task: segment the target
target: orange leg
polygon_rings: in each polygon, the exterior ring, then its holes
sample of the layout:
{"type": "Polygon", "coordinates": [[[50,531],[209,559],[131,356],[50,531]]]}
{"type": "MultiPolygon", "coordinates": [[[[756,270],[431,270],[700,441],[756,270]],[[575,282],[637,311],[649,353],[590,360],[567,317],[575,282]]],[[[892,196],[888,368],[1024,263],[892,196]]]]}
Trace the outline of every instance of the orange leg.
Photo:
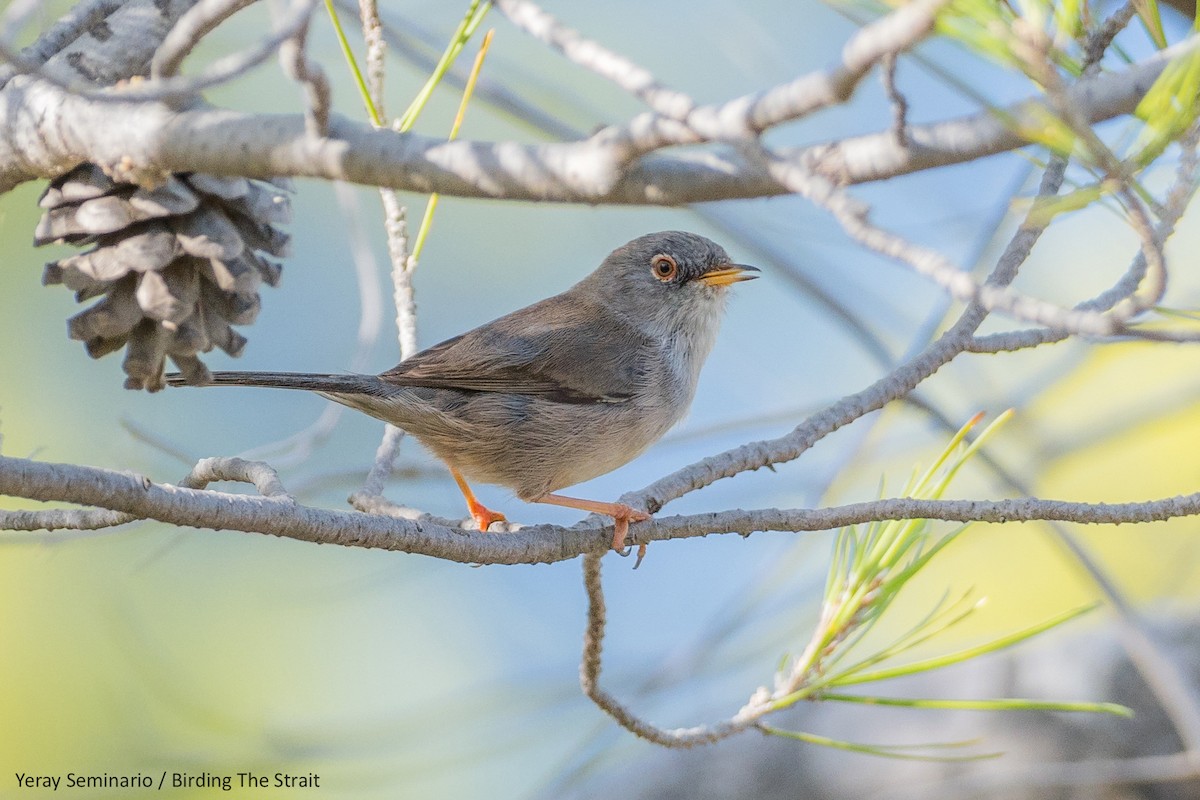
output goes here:
{"type": "MultiPolygon", "coordinates": [[[[623,554],[630,521],[638,522],[650,519],[650,515],[624,504],[586,500],[549,493],[537,498],[532,502],[552,504],[600,514],[612,517],[614,521],[614,535],[611,549],[623,554]]],[[[645,553],[645,545],[640,545],[638,564],[645,553]]]]}
{"type": "Polygon", "coordinates": [[[503,514],[490,510],[477,500],[462,474],[457,469],[450,467],[450,471],[466,500],[470,514],[475,521],[480,531],[486,532],[492,523],[498,521],[502,522],[507,520],[503,514]]]}

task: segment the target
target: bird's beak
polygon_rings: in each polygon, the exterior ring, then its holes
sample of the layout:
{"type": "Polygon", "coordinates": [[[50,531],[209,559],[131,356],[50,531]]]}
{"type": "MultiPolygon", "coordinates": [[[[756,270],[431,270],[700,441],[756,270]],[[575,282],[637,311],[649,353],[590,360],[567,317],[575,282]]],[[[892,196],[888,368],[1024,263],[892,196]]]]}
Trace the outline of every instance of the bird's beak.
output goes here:
{"type": "Polygon", "coordinates": [[[736,264],[730,264],[707,271],[698,280],[709,286],[724,286],[739,282],[755,279],[759,276],[760,270],[752,266],[736,264]]]}

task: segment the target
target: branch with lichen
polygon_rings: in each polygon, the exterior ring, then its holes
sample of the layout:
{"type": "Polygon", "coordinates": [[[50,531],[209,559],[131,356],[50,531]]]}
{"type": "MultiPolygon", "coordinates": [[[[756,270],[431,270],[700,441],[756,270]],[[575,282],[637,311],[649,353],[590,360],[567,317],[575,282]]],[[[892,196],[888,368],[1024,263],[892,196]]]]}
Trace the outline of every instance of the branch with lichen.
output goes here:
{"type": "MultiPolygon", "coordinates": [[[[604,550],[612,535],[611,524],[568,528],[551,525],[515,526],[502,536],[446,526],[422,514],[415,519],[302,506],[273,479],[271,492],[257,496],[191,488],[194,476],[175,484],[155,481],[141,475],[93,467],[0,456],[0,495],[39,501],[70,503],[127,514],[131,520],[152,520],[185,527],[260,533],[311,542],[412,553],[465,563],[508,564],[553,563],[604,550]]],[[[631,526],[631,540],[638,544],[723,534],[749,535],[769,531],[818,531],[878,520],[917,518],[998,523],[1057,519],[1082,524],[1122,524],[1145,523],[1200,514],[1200,493],[1129,503],[1091,503],[1029,498],[1001,500],[921,500],[893,498],[819,509],[777,509],[735,510],[657,518],[631,526]]],[[[201,466],[205,482],[220,480],[259,483],[274,471],[266,464],[256,464],[252,482],[243,465],[223,468],[237,460],[205,459],[201,466]]],[[[0,530],[33,530],[73,527],[54,510],[44,516],[32,512],[2,512],[0,530]]]]}

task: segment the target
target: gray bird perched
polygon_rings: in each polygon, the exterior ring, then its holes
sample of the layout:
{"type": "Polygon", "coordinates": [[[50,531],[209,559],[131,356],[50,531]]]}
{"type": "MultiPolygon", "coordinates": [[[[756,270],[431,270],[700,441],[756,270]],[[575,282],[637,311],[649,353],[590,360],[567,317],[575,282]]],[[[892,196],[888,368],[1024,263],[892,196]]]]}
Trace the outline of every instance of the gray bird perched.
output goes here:
{"type": "MultiPolygon", "coordinates": [[[[622,552],[630,521],[648,520],[648,515],[627,505],[566,497],[554,492],[614,470],[641,454],[684,416],[694,396],[700,370],[714,343],[730,284],[757,277],[757,268],[732,263],[725,250],[707,238],[687,232],[669,231],[644,235],[613,251],[594,272],[566,291],[426,349],[378,376],[271,372],[216,372],[208,385],[242,385],[309,390],[390,423],[412,434],[450,468],[481,531],[506,518],[477,502],[466,479],[509,487],[523,501],[553,504],[611,516],[616,524],[612,548],[622,552]]],[[[167,375],[169,385],[185,385],[182,375],[167,375]]]]}

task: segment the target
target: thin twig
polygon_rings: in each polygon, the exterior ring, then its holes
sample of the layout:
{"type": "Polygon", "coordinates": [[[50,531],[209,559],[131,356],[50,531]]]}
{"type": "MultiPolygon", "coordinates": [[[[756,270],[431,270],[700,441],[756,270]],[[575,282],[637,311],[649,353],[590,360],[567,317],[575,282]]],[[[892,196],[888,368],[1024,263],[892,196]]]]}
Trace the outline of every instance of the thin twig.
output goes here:
{"type": "MultiPolygon", "coordinates": [[[[1197,157],[1197,148],[1200,143],[1200,122],[1196,122],[1180,142],[1181,154],[1174,181],[1166,194],[1167,200],[1162,209],[1162,215],[1154,231],[1154,251],[1161,253],[1194,195],[1200,175],[1200,161],[1197,157]]],[[[1010,352],[1062,341],[1069,337],[1069,332],[1059,329],[1034,329],[998,333],[973,338],[967,347],[968,352],[981,353],[1010,352]]],[[[1113,286],[1096,297],[1078,304],[1075,309],[1089,311],[1105,311],[1134,294],[1142,283],[1146,270],[1146,246],[1132,260],[1130,267],[1113,286]]]]}
{"type": "Polygon", "coordinates": [[[695,101],[682,92],[665,86],[648,70],[568,27],[530,0],[495,0],[495,7],[517,27],[561,53],[574,63],[608,80],[639,99],[659,115],[682,122],[696,107],[695,101]]]}
{"type": "Polygon", "coordinates": [[[235,13],[253,4],[257,0],[200,0],[182,16],[164,39],[151,62],[150,74],[152,79],[170,78],[176,76],[182,63],[202,38],[235,13]]]}
{"type": "MultiPolygon", "coordinates": [[[[388,250],[392,266],[393,299],[396,310],[396,320],[401,362],[417,352],[416,307],[408,247],[406,211],[395,191],[380,188],[380,195],[385,217],[384,221],[388,250]]],[[[405,435],[402,429],[389,423],[385,425],[383,435],[362,490],[352,495],[348,500],[357,508],[366,508],[363,504],[373,497],[381,494],[391,473],[405,435]]]]}
{"type": "Polygon", "coordinates": [[[743,730],[751,723],[722,722],[708,726],[674,729],[665,729],[647,722],[630,711],[617,699],[601,687],[599,682],[602,665],[602,651],[606,622],[606,611],[601,580],[601,555],[588,554],[583,557],[584,584],[588,602],[588,610],[580,672],[581,688],[592,701],[619,724],[639,737],[666,747],[683,748],[713,743],[743,730]]]}
{"type": "Polygon", "coordinates": [[[907,123],[908,105],[907,100],[897,87],[896,80],[897,57],[895,53],[888,53],[883,56],[881,63],[882,67],[881,77],[885,91],[892,108],[893,118],[892,129],[897,145],[901,147],[908,147],[907,123]]]}
{"type": "Polygon", "coordinates": [[[179,485],[186,488],[203,491],[211,482],[224,481],[251,483],[264,498],[291,500],[290,496],[284,488],[275,469],[263,462],[229,457],[214,457],[200,460],[184,478],[179,485]]]}
{"type": "Polygon", "coordinates": [[[62,530],[85,531],[104,529],[121,525],[138,520],[137,516],[125,513],[103,509],[88,508],[84,509],[16,510],[0,510],[0,530],[19,531],[45,531],[62,530]]]}
{"type": "Polygon", "coordinates": [[[1014,318],[1077,334],[1096,337],[1112,336],[1122,330],[1121,319],[1101,313],[1069,309],[988,283],[981,284],[939,252],[906,240],[870,222],[869,209],[829,182],[795,164],[784,161],[762,147],[763,158],[772,175],[795,192],[801,194],[829,211],[850,236],[865,247],[887,257],[908,265],[919,274],[930,279],[959,302],[975,302],[990,311],[999,311],[1014,318]]]}
{"type": "MultiPolygon", "coordinates": [[[[280,44],[279,55],[281,63],[288,76],[304,86],[306,100],[305,109],[306,129],[312,138],[323,138],[328,132],[331,103],[331,88],[322,68],[307,57],[306,46],[311,16],[308,16],[293,35],[280,44]]],[[[292,7],[299,8],[305,0],[296,0],[292,7]]]]}
{"type": "Polygon", "coordinates": [[[593,138],[617,150],[618,158],[626,161],[668,146],[714,141],[746,141],[779,124],[803,118],[823,109],[846,102],[871,69],[887,56],[909,50],[932,33],[937,13],[949,0],[915,0],[856,31],[843,47],[840,59],[827,69],[814,71],[783,84],[717,105],[694,106],[683,119],[658,113],[640,115],[625,125],[603,130],[593,138]]]}
{"type": "Polygon", "coordinates": [[[157,433],[144,426],[132,417],[121,417],[120,424],[134,439],[140,441],[186,465],[190,466],[196,463],[197,457],[176,444],[167,440],[157,433]]]}
{"type": "Polygon", "coordinates": [[[366,64],[366,80],[367,90],[376,114],[380,120],[387,119],[385,107],[385,70],[387,43],[379,13],[377,0],[359,0],[358,6],[364,40],[367,47],[366,64]]]}

